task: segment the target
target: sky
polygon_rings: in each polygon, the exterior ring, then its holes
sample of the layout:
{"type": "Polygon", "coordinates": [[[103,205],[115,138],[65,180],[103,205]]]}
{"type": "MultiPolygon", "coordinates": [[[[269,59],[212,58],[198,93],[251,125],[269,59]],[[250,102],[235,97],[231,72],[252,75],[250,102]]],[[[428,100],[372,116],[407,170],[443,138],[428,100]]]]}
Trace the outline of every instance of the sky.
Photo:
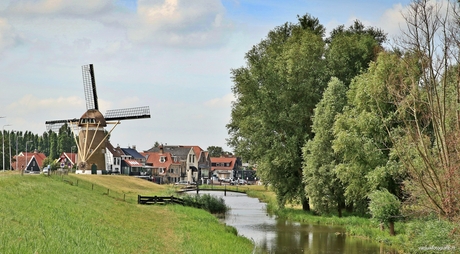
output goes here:
{"type": "Polygon", "coordinates": [[[390,39],[397,35],[404,23],[401,13],[411,3],[407,0],[196,0],[0,0],[0,112],[2,129],[13,131],[30,131],[41,136],[46,130],[45,121],[78,118],[86,112],[81,66],[90,63],[94,65],[99,107],[103,114],[108,110],[144,106],[150,106],[151,119],[127,120],[116,126],[111,135],[111,143],[122,147],[135,146],[139,152],[149,149],[157,142],[170,145],[196,145],[205,150],[210,146],[220,146],[226,151],[233,151],[226,143],[228,136],[226,125],[230,122],[233,97],[231,70],[245,66],[245,53],[265,38],[270,30],[287,22],[297,23],[297,15],[309,14],[317,18],[326,28],[326,33],[340,25],[350,26],[356,18],[367,26],[382,28],[390,39]]]}

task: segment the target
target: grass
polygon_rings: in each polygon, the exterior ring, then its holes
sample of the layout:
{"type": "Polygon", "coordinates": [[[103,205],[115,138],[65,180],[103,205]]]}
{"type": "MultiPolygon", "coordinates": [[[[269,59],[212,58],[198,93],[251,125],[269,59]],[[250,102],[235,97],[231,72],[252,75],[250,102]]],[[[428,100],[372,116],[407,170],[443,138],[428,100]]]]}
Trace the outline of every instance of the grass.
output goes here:
{"type": "Polygon", "coordinates": [[[0,175],[0,216],[0,253],[251,253],[253,245],[249,240],[235,235],[235,231],[220,223],[217,218],[203,210],[175,205],[153,206],[137,205],[137,194],[148,195],[166,195],[172,192],[170,188],[132,177],[122,176],[92,176],[74,175],[64,176],[24,175],[7,173],[0,175]]]}
{"type": "Polygon", "coordinates": [[[344,227],[346,234],[355,237],[370,239],[395,248],[401,253],[421,253],[425,254],[434,253],[440,253],[441,248],[443,253],[460,253],[460,231],[459,224],[440,220],[434,217],[407,220],[395,223],[396,236],[390,236],[388,229],[384,231],[380,231],[380,224],[368,218],[356,216],[345,211],[340,219],[337,215],[324,215],[320,216],[313,213],[304,211],[297,204],[289,204],[284,208],[279,208],[276,202],[276,194],[263,186],[247,186],[247,192],[249,196],[255,197],[267,203],[267,208],[273,213],[280,218],[307,224],[317,224],[341,226],[344,227]]]}

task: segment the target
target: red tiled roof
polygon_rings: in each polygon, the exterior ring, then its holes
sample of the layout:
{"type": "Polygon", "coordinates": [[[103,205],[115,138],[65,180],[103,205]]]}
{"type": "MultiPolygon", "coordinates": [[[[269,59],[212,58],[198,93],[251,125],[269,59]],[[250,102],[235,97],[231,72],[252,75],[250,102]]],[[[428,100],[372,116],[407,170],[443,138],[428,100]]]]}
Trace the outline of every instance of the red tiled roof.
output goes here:
{"type": "Polygon", "coordinates": [[[37,163],[40,168],[43,166],[43,162],[46,158],[45,154],[36,152],[22,152],[18,155],[13,157],[13,159],[11,162],[11,168],[15,170],[20,169],[24,169],[26,168],[26,164],[30,163],[31,159],[34,158],[37,162],[37,163]],[[26,163],[26,159],[27,157],[27,161],[26,163]],[[16,162],[15,160],[17,160],[17,163],[16,162]],[[16,166],[16,164],[17,165],[17,169],[16,166]]]}
{"type": "Polygon", "coordinates": [[[164,168],[169,169],[170,165],[173,164],[180,164],[180,162],[174,162],[172,158],[171,153],[167,152],[162,152],[164,153],[158,152],[142,152],[144,153],[140,153],[147,158],[146,163],[152,164],[151,165],[155,168],[164,168]],[[163,155],[165,157],[165,161],[161,163],[160,159],[163,155]]]}
{"type": "Polygon", "coordinates": [[[212,157],[210,158],[211,162],[211,171],[216,170],[233,170],[233,167],[234,169],[237,158],[235,157],[212,157]],[[213,163],[226,163],[230,166],[213,166],[213,163]]]}

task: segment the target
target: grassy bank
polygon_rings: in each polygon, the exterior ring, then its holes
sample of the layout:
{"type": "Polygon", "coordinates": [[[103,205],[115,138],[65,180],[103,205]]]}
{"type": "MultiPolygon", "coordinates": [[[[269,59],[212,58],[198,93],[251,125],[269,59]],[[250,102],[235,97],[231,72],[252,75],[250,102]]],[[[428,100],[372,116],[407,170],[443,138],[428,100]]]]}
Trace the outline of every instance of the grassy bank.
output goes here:
{"type": "Polygon", "coordinates": [[[293,221],[310,224],[320,224],[341,226],[345,228],[348,235],[370,239],[393,247],[401,253],[460,253],[460,229],[458,224],[445,221],[432,217],[417,219],[408,219],[395,223],[396,236],[390,236],[389,230],[381,231],[379,223],[374,221],[369,218],[360,217],[345,213],[341,218],[335,215],[327,215],[319,216],[312,213],[303,211],[297,206],[288,205],[282,209],[277,206],[275,194],[261,186],[248,186],[247,194],[250,196],[258,198],[268,204],[268,209],[279,217],[293,221]]]}
{"type": "Polygon", "coordinates": [[[0,175],[0,215],[0,225],[2,229],[0,236],[0,253],[252,253],[253,245],[248,239],[236,236],[233,229],[222,224],[212,215],[202,210],[178,205],[154,206],[136,205],[137,195],[167,195],[172,193],[169,187],[157,185],[147,181],[124,176],[92,176],[70,175],[62,178],[58,176],[49,177],[41,175],[22,175],[9,173],[0,175]]]}

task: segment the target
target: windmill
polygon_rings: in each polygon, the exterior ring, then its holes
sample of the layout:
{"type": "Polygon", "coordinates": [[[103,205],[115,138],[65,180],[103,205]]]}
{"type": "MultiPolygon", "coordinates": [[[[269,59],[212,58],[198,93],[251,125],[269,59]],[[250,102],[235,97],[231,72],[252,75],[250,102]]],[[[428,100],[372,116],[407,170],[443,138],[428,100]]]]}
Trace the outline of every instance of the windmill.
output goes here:
{"type": "Polygon", "coordinates": [[[82,66],[82,71],[84,90],[87,110],[79,119],[55,120],[45,122],[48,131],[51,130],[56,131],[66,123],[71,127],[76,139],[78,132],[78,141],[76,140],[78,150],[78,166],[77,173],[91,173],[93,168],[100,169],[105,168],[105,160],[106,140],[111,133],[121,120],[137,119],[146,118],[150,118],[150,111],[148,106],[120,109],[108,110],[104,116],[99,110],[94,71],[93,65],[90,64],[82,66]],[[108,132],[104,131],[107,124],[113,124],[112,129],[108,132]],[[84,171],[91,169],[92,170],[86,172],[84,171]]]}

